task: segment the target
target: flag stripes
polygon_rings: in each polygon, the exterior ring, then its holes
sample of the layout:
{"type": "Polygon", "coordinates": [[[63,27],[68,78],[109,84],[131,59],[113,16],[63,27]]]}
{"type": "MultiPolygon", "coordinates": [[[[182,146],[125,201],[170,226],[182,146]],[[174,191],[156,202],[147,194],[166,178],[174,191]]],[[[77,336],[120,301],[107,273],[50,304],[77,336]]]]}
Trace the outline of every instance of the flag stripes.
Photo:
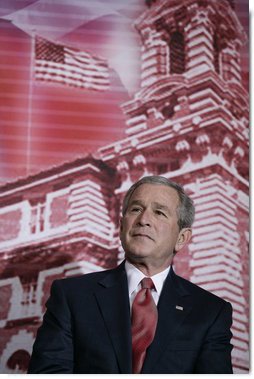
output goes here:
{"type": "Polygon", "coordinates": [[[109,77],[109,68],[107,62],[101,58],[96,57],[86,52],[55,43],[36,36],[35,45],[35,80],[51,82],[82,88],[103,91],[108,89],[110,84],[109,77]]]}

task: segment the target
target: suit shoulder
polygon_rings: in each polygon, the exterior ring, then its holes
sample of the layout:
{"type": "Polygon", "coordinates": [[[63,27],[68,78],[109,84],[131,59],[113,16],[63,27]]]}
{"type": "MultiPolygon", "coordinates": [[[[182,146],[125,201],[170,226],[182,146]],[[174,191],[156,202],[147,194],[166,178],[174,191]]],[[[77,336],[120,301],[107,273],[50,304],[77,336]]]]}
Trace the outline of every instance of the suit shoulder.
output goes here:
{"type": "Polygon", "coordinates": [[[83,274],[76,276],[65,278],[63,278],[57,279],[53,281],[53,285],[62,287],[66,289],[71,288],[77,288],[77,287],[86,285],[87,287],[92,286],[100,281],[110,273],[110,272],[116,270],[114,269],[108,269],[106,270],[102,270],[100,271],[83,274]]]}
{"type": "Polygon", "coordinates": [[[188,291],[195,297],[200,301],[200,300],[205,301],[216,304],[216,303],[221,305],[221,306],[228,302],[222,298],[192,282],[186,279],[175,274],[178,282],[188,291]]]}

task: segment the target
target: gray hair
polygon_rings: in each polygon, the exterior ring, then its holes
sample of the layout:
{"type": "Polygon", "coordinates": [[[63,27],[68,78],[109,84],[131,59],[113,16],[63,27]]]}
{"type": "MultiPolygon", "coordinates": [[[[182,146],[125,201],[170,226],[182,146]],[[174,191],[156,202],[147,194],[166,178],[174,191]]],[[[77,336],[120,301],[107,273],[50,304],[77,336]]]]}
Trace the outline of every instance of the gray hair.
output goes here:
{"type": "Polygon", "coordinates": [[[192,199],[186,194],[182,186],[162,176],[147,176],[142,178],[131,186],[124,197],[122,213],[124,217],[127,210],[129,203],[131,197],[133,193],[140,185],[145,184],[164,185],[169,187],[175,189],[178,195],[180,204],[177,208],[178,220],[178,225],[180,230],[184,228],[190,228],[194,222],[195,210],[194,204],[192,199]]]}

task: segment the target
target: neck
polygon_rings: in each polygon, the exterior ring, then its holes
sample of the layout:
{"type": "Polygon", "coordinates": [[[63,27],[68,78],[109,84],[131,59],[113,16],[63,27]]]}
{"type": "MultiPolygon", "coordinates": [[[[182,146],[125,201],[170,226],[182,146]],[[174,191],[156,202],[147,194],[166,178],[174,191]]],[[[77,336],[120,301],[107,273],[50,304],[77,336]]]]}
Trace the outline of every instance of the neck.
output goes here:
{"type": "Polygon", "coordinates": [[[134,266],[144,274],[145,276],[150,277],[159,273],[165,270],[171,265],[172,261],[172,260],[166,262],[165,261],[163,265],[154,265],[150,263],[138,261],[127,258],[125,259],[134,266]]]}

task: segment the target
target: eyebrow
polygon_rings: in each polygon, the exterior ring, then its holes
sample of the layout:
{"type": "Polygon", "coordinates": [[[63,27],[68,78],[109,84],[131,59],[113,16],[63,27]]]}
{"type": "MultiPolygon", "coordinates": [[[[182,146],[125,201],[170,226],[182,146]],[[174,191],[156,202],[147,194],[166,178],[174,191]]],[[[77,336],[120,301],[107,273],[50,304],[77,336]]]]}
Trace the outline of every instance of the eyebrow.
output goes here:
{"type": "Polygon", "coordinates": [[[155,202],[153,203],[156,207],[157,208],[167,211],[169,214],[170,212],[170,210],[168,206],[160,204],[161,203],[155,202]]]}
{"type": "Polygon", "coordinates": [[[130,202],[128,206],[129,207],[133,205],[143,205],[142,201],[140,200],[134,200],[130,202]]]}
{"type": "MultiPolygon", "coordinates": [[[[169,214],[170,212],[170,210],[168,206],[164,205],[161,204],[157,202],[153,202],[153,206],[154,204],[156,208],[167,211],[169,214]]],[[[143,204],[142,200],[133,200],[129,205],[129,206],[138,205],[143,206],[143,204]]]]}

